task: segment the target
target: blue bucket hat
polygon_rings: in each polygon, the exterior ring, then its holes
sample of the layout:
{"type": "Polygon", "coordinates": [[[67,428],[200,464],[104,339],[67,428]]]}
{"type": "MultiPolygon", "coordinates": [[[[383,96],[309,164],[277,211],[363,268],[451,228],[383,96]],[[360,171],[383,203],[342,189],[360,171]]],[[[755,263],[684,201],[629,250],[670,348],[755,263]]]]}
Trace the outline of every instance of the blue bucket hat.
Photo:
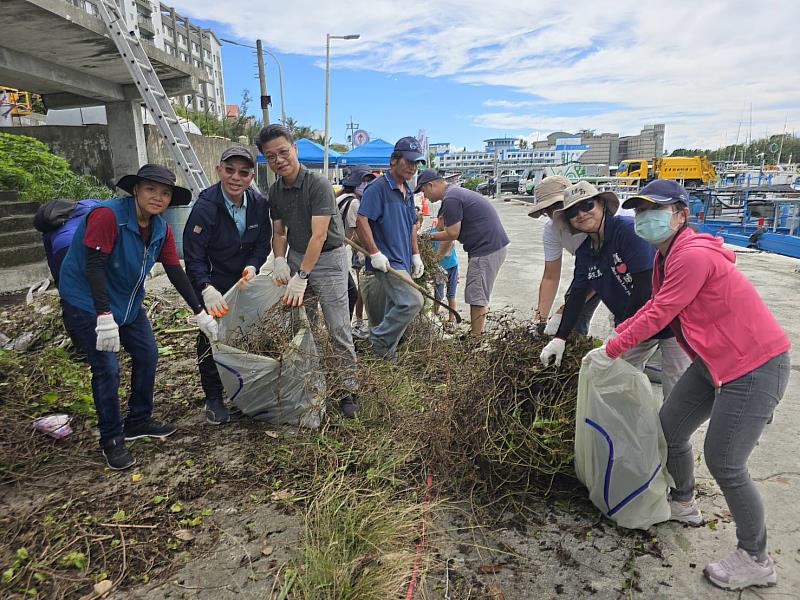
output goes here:
{"type": "Polygon", "coordinates": [[[348,174],[343,178],[341,183],[343,186],[356,187],[361,184],[364,177],[368,177],[375,178],[374,174],[368,168],[361,166],[351,168],[348,174]]]}
{"type": "Polygon", "coordinates": [[[638,194],[632,196],[625,200],[622,207],[627,209],[631,208],[635,208],[645,201],[656,204],[664,205],[668,205],[680,202],[689,205],[689,195],[685,188],[673,180],[661,179],[653,181],[640,190],[638,194]]]}
{"type": "Polygon", "coordinates": [[[418,140],[412,136],[400,138],[396,143],[393,150],[396,152],[401,152],[405,159],[411,161],[424,161],[424,156],[421,151],[421,147],[418,140]]]}

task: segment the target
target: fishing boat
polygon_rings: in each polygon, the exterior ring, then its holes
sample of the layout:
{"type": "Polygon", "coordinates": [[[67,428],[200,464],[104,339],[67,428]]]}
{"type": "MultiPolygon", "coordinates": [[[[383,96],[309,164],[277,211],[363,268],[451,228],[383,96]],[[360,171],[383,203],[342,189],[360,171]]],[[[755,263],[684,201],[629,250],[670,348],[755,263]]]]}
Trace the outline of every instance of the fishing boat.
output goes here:
{"type": "Polygon", "coordinates": [[[800,259],[800,188],[792,182],[779,184],[739,185],[693,190],[690,205],[691,217],[690,221],[697,230],[724,238],[726,242],[737,246],[753,248],[800,259]]]}

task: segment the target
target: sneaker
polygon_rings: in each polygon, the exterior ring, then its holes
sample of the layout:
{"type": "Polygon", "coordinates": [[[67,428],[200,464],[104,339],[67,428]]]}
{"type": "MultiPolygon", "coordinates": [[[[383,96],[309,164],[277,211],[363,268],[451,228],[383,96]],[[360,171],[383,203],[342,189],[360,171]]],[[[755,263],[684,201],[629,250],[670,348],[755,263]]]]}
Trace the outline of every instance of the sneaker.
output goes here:
{"type": "Polygon", "coordinates": [[[349,418],[353,418],[358,409],[358,403],[357,398],[353,393],[343,398],[340,402],[340,410],[344,417],[349,418]]]}
{"type": "Polygon", "coordinates": [[[102,453],[109,468],[113,470],[124,470],[136,464],[136,460],[132,455],[125,445],[123,438],[114,438],[104,443],[102,447],[102,453]]]}
{"type": "Polygon", "coordinates": [[[157,421],[150,419],[139,424],[133,425],[125,425],[125,440],[128,441],[146,437],[165,438],[175,433],[177,428],[174,423],[157,421]]]}
{"type": "Polygon", "coordinates": [[[685,502],[670,500],[671,515],[670,520],[687,524],[694,527],[698,527],[704,525],[704,520],[696,500],[692,499],[689,503],[685,502]]]}
{"type": "Polygon", "coordinates": [[[709,563],[703,571],[705,576],[712,584],[727,590],[740,590],[752,586],[777,586],[777,577],[772,559],[768,556],[765,561],[759,562],[743,549],[737,548],[730,556],[717,562],[709,563]]]}
{"type": "Polygon", "coordinates": [[[208,423],[214,425],[219,425],[227,423],[230,421],[230,411],[225,407],[222,399],[206,399],[205,406],[205,415],[208,423]]]}
{"type": "Polygon", "coordinates": [[[352,328],[352,334],[354,338],[363,339],[367,339],[369,336],[369,330],[364,324],[362,320],[358,320],[352,328]]]}

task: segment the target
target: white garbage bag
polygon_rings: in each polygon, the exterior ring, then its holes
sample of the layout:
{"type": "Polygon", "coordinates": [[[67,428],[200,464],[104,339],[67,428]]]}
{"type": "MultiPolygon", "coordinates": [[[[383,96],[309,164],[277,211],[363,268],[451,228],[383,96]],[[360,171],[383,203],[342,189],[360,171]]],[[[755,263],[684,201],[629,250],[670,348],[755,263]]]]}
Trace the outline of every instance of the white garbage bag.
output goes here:
{"type": "Polygon", "coordinates": [[[614,360],[609,368],[599,367],[593,359],[583,360],[579,375],[576,417],[575,448],[575,469],[579,480],[588,488],[591,501],[608,517],[624,528],[647,529],[652,525],[669,519],[670,513],[667,494],[672,481],[666,470],[667,448],[659,417],[660,402],[655,398],[646,375],[621,359],[614,360]]]}
{"type": "Polygon", "coordinates": [[[274,286],[270,272],[263,271],[243,288],[234,285],[224,296],[230,311],[219,320],[219,343],[212,344],[213,355],[228,399],[246,415],[275,424],[289,424],[317,429],[325,413],[325,381],[318,352],[304,310],[299,310],[302,325],[294,337],[291,346],[279,359],[248,353],[223,342],[235,330],[246,330],[279,300],[285,291],[285,286],[274,286]]]}

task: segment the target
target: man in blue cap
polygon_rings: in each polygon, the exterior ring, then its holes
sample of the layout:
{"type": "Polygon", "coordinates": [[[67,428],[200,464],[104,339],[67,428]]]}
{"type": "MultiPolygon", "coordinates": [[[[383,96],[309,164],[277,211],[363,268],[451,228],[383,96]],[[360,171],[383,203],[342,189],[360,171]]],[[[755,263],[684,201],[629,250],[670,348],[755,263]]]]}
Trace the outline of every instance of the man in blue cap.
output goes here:
{"type": "Polygon", "coordinates": [[[369,338],[375,353],[391,360],[396,356],[396,348],[405,330],[423,306],[423,297],[417,290],[387,273],[389,267],[408,273],[415,279],[423,275],[424,267],[419,252],[415,230],[416,216],[413,189],[409,182],[416,174],[419,162],[424,161],[419,142],[409,135],[398,140],[390,157],[390,169],[367,187],[361,200],[357,220],[357,236],[369,254],[366,261],[366,275],[374,278],[372,283],[377,286],[375,298],[372,302],[364,296],[371,326],[369,338]]]}
{"type": "Polygon", "coordinates": [[[438,217],[444,221],[444,230],[424,235],[435,241],[442,242],[458,240],[468,255],[468,265],[465,288],[465,302],[470,305],[471,335],[478,336],[482,333],[491,293],[498,273],[505,259],[508,245],[510,241],[503,227],[497,212],[488,200],[480,194],[467,189],[449,184],[434,169],[426,169],[419,174],[416,191],[423,191],[430,202],[442,201],[438,217]]]}

